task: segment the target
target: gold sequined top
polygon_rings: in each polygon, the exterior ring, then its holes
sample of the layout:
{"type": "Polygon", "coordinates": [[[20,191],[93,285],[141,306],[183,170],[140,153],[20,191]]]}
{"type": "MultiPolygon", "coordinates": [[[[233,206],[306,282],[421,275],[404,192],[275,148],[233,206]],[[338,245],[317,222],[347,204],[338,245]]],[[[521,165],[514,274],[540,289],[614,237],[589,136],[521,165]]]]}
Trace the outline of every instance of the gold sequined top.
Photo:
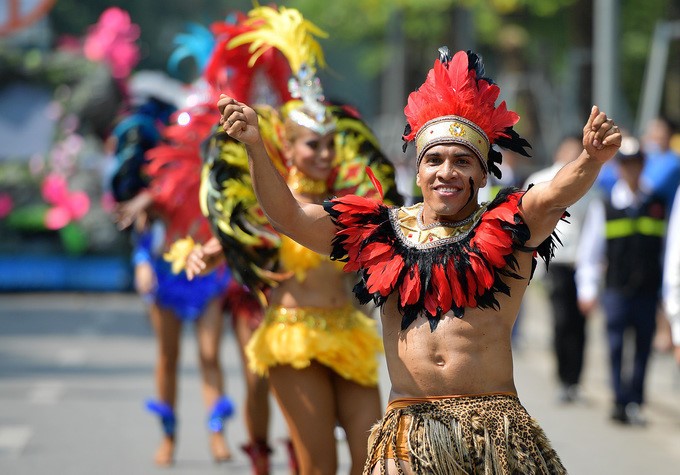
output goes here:
{"type": "Polygon", "coordinates": [[[323,262],[331,262],[340,272],[344,266],[344,262],[333,261],[328,257],[317,253],[301,245],[287,236],[281,235],[281,244],[279,254],[279,261],[283,270],[293,272],[299,282],[304,281],[309,270],[317,267],[323,262]]]}
{"type": "Polygon", "coordinates": [[[487,207],[487,203],[482,204],[474,213],[464,220],[456,222],[449,222],[433,223],[425,226],[422,221],[423,203],[418,203],[409,207],[394,208],[390,210],[390,216],[397,236],[406,246],[422,249],[444,245],[464,239],[479,221],[487,207]]]}
{"type": "Polygon", "coordinates": [[[347,330],[355,327],[360,323],[357,319],[356,315],[358,311],[350,304],[341,307],[333,308],[311,307],[301,307],[289,308],[277,305],[268,307],[264,320],[266,324],[283,324],[285,325],[299,323],[303,324],[309,328],[315,328],[323,330],[347,330]]]}

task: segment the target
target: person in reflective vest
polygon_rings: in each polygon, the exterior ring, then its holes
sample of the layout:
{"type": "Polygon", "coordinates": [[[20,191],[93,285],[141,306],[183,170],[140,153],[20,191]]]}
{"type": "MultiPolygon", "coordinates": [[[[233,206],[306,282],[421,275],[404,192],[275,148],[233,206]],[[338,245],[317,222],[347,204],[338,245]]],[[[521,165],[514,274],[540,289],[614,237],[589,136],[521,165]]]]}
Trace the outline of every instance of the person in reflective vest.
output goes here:
{"type": "Polygon", "coordinates": [[[646,371],[656,327],[656,312],[659,303],[663,270],[663,239],[666,227],[667,203],[662,195],[648,190],[641,179],[645,159],[637,140],[632,137],[625,137],[615,159],[619,178],[605,199],[593,201],[589,209],[579,247],[576,275],[579,306],[585,314],[592,312],[599,301],[605,314],[613,395],[614,399],[611,419],[619,423],[642,425],[646,422],[641,411],[644,401],[644,387],[646,371]],[[623,349],[633,343],[635,350],[630,372],[623,356],[629,353],[623,349]],[[628,338],[629,329],[633,330],[634,340],[628,338]]]}

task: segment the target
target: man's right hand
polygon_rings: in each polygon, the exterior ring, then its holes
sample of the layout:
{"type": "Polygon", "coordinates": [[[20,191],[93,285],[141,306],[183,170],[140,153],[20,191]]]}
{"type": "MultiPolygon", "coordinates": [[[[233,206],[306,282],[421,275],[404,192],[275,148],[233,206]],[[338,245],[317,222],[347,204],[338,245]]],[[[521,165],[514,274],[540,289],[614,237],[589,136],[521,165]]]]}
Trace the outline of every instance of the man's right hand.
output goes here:
{"type": "Polygon", "coordinates": [[[229,96],[222,94],[219,99],[217,105],[221,115],[220,122],[225,132],[233,138],[247,145],[253,145],[261,141],[257,114],[252,108],[245,104],[237,101],[229,96]]]}

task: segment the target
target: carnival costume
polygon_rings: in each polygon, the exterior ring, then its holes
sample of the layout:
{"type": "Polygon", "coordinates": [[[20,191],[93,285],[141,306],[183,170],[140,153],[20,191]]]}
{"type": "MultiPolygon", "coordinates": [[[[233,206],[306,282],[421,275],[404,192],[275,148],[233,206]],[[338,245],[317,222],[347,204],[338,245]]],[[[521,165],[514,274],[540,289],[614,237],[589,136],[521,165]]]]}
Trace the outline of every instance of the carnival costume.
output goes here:
{"type": "Polygon", "coordinates": [[[373,429],[369,444],[372,450],[366,465],[370,467],[388,458],[409,461],[413,472],[437,475],[498,474],[534,474],[557,475],[566,473],[543,431],[522,405],[516,395],[500,393],[474,396],[396,399],[391,401],[381,422],[373,429]]]}
{"type": "MultiPolygon", "coordinates": [[[[219,115],[211,104],[214,97],[195,89],[189,92],[193,97],[178,94],[179,88],[166,91],[170,80],[159,76],[146,75],[139,83],[138,103],[120,122],[114,131],[117,141],[117,157],[120,163],[112,181],[115,199],[120,202],[130,199],[140,192],[150,193],[152,200],[152,216],[163,222],[165,235],[164,252],[154,252],[149,246],[149,237],[142,234],[135,250],[135,262],[145,260],[153,266],[156,281],[152,296],[158,307],[171,310],[173,316],[184,322],[195,322],[214,299],[223,297],[231,278],[228,268],[221,266],[207,274],[189,280],[182,270],[195,241],[203,242],[211,237],[210,225],[201,212],[199,201],[200,173],[202,164],[200,143],[208,137],[219,115]],[[175,94],[174,102],[167,97],[175,94]]],[[[234,414],[234,404],[228,396],[220,396],[210,409],[206,422],[209,431],[218,433],[223,431],[225,421],[234,414]]],[[[145,407],[159,418],[165,435],[171,437],[175,435],[177,419],[173,408],[165,402],[148,399],[145,407]]]]}
{"type": "MultiPolygon", "coordinates": [[[[440,320],[449,313],[464,319],[465,308],[499,308],[498,294],[510,295],[506,279],[521,279],[515,252],[533,252],[532,273],[539,255],[548,263],[555,247],[553,235],[536,248],[525,247],[530,232],[519,211],[523,192],[506,187],[491,203],[484,203],[465,220],[424,225],[422,219],[423,204],[399,208],[390,208],[376,200],[357,196],[337,197],[324,204],[339,229],[333,242],[332,258],[347,261],[345,271],[357,271],[361,279],[353,290],[361,303],[373,302],[381,307],[393,293],[402,316],[401,327],[405,331],[419,315],[427,316],[431,331],[435,331],[440,320]]],[[[565,473],[542,431],[529,417],[514,394],[446,397],[411,401],[394,401],[382,421],[373,428],[365,474],[378,462],[385,474],[385,458],[400,458],[408,461],[415,473],[457,474],[470,473],[565,473]]],[[[511,128],[520,118],[502,104],[495,106],[500,90],[484,73],[481,59],[472,52],[458,52],[452,59],[444,48],[422,87],[410,95],[405,111],[408,121],[404,136],[406,142],[415,140],[418,164],[429,147],[438,144],[461,144],[473,151],[486,171],[499,175],[500,152],[491,148],[494,144],[525,155],[528,143],[511,128]]]]}
{"type": "MultiPolygon", "coordinates": [[[[389,199],[399,200],[394,179],[394,168],[379,150],[376,138],[351,107],[325,105],[320,82],[316,75],[316,65],[324,66],[323,52],[315,37],[325,36],[324,32],[303,18],[297,10],[262,6],[249,11],[249,31],[238,35],[227,44],[231,49],[247,46],[252,57],[248,64],[256,66],[265,54],[284,54],[292,73],[285,97],[286,101],[279,111],[270,106],[255,105],[261,133],[268,155],[293,190],[325,197],[353,193],[370,196],[378,194],[369,178],[372,173],[384,181],[389,199]],[[285,162],[282,154],[284,139],[284,121],[288,119],[321,135],[335,131],[336,161],[333,174],[325,182],[311,180],[285,162]]],[[[289,278],[304,279],[307,271],[329,260],[280,236],[270,225],[257,202],[252,186],[245,147],[218,128],[207,147],[202,194],[204,210],[210,218],[215,234],[220,240],[235,278],[265,301],[268,289],[289,278]]],[[[264,323],[256,331],[246,349],[251,369],[264,375],[272,365],[289,364],[296,368],[308,366],[315,359],[344,377],[365,385],[377,385],[377,365],[375,357],[382,347],[374,322],[351,306],[333,309],[321,308],[284,308],[273,306],[266,313],[264,323]]],[[[236,95],[237,101],[251,98],[236,95]]]]}
{"type": "MultiPolygon", "coordinates": [[[[376,386],[378,382],[376,354],[382,350],[382,345],[376,329],[376,322],[350,304],[339,308],[315,307],[302,307],[288,308],[280,306],[268,306],[263,324],[256,331],[246,349],[251,369],[261,375],[267,374],[269,367],[285,363],[297,369],[307,367],[315,360],[329,367],[344,378],[366,386],[376,386]]],[[[315,253],[287,237],[281,236],[280,256],[281,272],[290,273],[299,281],[305,281],[307,270],[317,267],[329,258],[315,253]]]]}
{"type": "Polygon", "coordinates": [[[145,153],[149,162],[145,169],[151,179],[149,189],[152,194],[155,211],[160,214],[166,226],[166,241],[168,248],[161,261],[157,262],[155,267],[159,284],[158,295],[158,305],[171,309],[183,320],[194,320],[200,316],[208,303],[215,298],[224,294],[229,278],[229,273],[223,265],[206,275],[190,280],[181,271],[194,241],[205,242],[211,237],[210,225],[201,212],[198,199],[201,167],[200,144],[209,134],[215,119],[215,114],[212,109],[200,105],[179,110],[174,117],[175,122],[182,113],[188,117],[188,123],[173,123],[163,130],[164,142],[145,153]]]}

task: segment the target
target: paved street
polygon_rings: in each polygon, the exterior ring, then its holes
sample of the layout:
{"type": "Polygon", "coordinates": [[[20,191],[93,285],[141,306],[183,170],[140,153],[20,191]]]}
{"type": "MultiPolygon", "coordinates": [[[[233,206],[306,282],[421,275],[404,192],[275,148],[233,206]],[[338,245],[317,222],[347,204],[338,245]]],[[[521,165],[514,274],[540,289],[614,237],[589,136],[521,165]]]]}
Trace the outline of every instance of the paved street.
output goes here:
{"type": "MultiPolygon", "coordinates": [[[[140,301],[134,294],[0,294],[0,475],[36,475],[44,473],[70,475],[113,474],[249,474],[247,459],[237,448],[246,440],[241,411],[228,424],[228,438],[235,456],[232,462],[217,466],[210,460],[204,426],[205,416],[200,397],[193,331],[188,326],[184,335],[180,382],[178,463],[170,469],[158,469],[150,462],[161,432],[157,421],[142,408],[144,399],[153,395],[154,340],[140,301]]],[[[609,399],[601,320],[596,318],[589,323],[589,340],[583,402],[566,408],[557,403],[549,341],[549,318],[539,285],[531,285],[521,324],[515,359],[518,390],[523,403],[544,428],[571,474],[651,474],[670,475],[680,473],[680,375],[669,354],[654,354],[650,369],[647,415],[651,423],[645,428],[615,426],[608,421],[609,399]]],[[[230,394],[241,407],[243,391],[240,362],[232,334],[227,332],[222,357],[230,394]]],[[[273,411],[272,440],[275,446],[274,475],[287,474],[285,453],[279,441],[287,432],[278,410],[273,411]]],[[[347,452],[340,441],[341,473],[347,473],[347,452]]],[[[383,396],[387,394],[387,381],[383,370],[381,387],[383,396]]]]}

